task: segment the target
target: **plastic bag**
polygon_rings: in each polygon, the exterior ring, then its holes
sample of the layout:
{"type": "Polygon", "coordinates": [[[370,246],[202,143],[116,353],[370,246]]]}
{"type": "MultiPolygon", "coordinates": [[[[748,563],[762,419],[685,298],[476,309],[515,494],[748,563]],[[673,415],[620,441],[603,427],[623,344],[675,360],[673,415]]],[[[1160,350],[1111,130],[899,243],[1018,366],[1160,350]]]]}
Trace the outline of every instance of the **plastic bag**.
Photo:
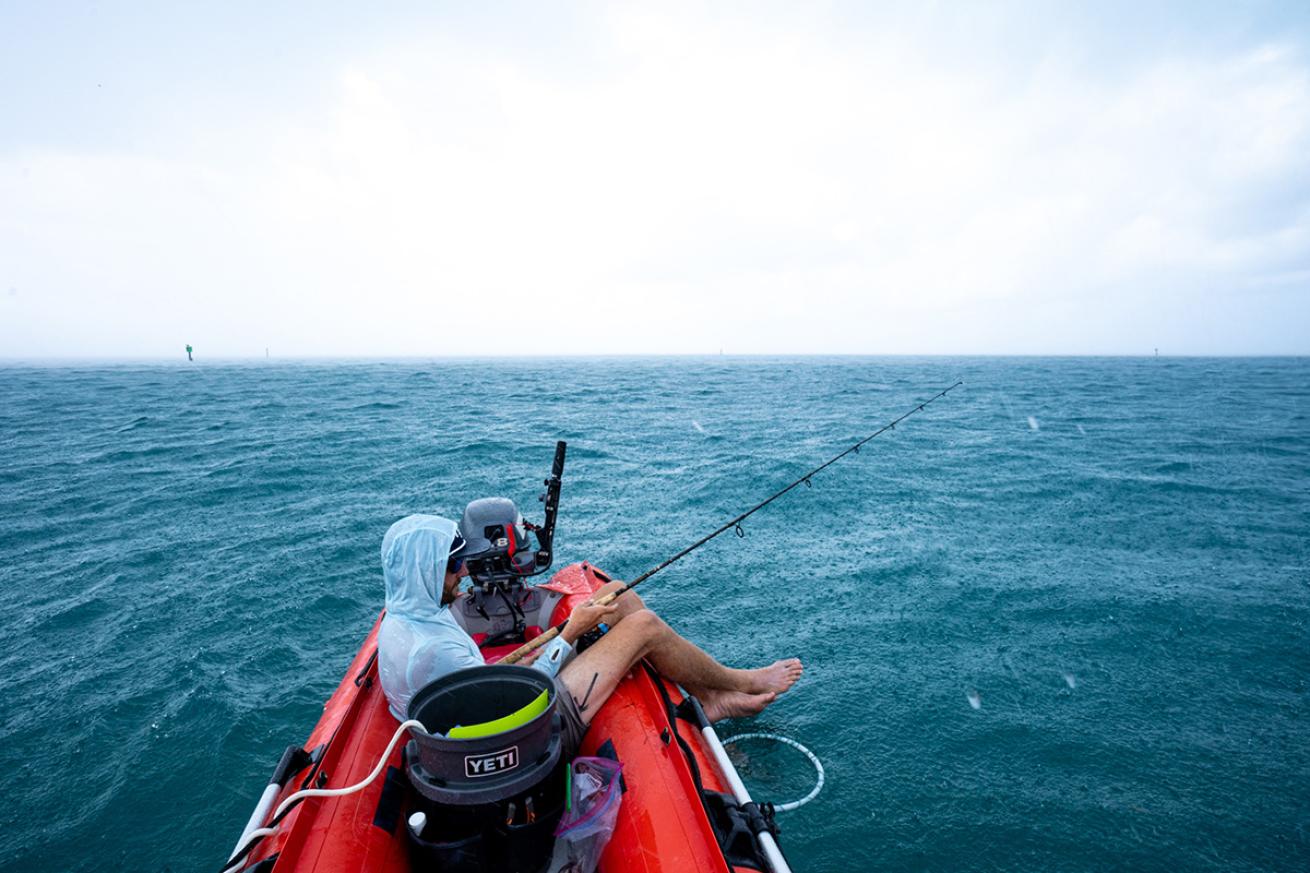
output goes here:
{"type": "Polygon", "coordinates": [[[556,841],[547,873],[593,873],[614,829],[621,799],[620,775],[622,767],[619,762],[599,757],[578,757],[571,764],[570,798],[571,806],[565,813],[555,831],[556,841]]]}

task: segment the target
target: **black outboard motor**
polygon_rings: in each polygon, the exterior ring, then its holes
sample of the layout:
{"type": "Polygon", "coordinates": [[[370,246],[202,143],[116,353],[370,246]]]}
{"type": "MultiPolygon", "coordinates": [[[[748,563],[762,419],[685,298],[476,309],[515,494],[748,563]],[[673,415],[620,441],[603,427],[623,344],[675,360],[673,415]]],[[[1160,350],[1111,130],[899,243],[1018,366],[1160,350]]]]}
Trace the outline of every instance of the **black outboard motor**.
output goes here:
{"type": "Polygon", "coordinates": [[[467,543],[462,553],[475,586],[485,588],[501,583],[519,581],[545,572],[553,562],[553,542],[567,443],[557,441],[551,476],[545,480],[546,490],[539,498],[544,503],[545,521],[540,527],[526,522],[512,501],[506,498],[485,498],[473,501],[467,506],[460,524],[460,532],[467,543]],[[537,547],[533,549],[529,540],[529,532],[537,538],[537,547]]]}
{"type": "Polygon", "coordinates": [[[424,813],[419,823],[411,812],[407,835],[414,868],[459,873],[490,871],[534,873],[544,867],[550,856],[554,829],[565,807],[565,762],[561,754],[561,719],[556,706],[558,690],[553,680],[539,671],[521,666],[495,665],[456,671],[421,689],[411,700],[407,717],[422,721],[428,733],[414,730],[405,751],[406,773],[420,797],[415,799],[414,811],[424,813]],[[545,692],[549,696],[544,710],[494,732],[469,739],[446,736],[458,725],[482,725],[521,710],[545,692]]]}
{"type": "Polygon", "coordinates": [[[532,548],[528,525],[513,502],[507,498],[490,497],[472,501],[465,510],[460,523],[460,534],[467,541],[462,553],[476,586],[485,587],[505,582],[518,581],[538,573],[537,558],[539,551],[532,548]]]}
{"type": "Polygon", "coordinates": [[[559,441],[556,447],[551,476],[545,480],[546,490],[540,497],[545,509],[545,521],[539,526],[526,522],[512,500],[501,497],[482,498],[469,503],[460,521],[460,533],[466,543],[461,553],[473,583],[472,591],[455,611],[457,621],[484,646],[524,642],[524,632],[530,624],[548,623],[558,596],[526,586],[526,580],[549,570],[554,558],[553,543],[567,443],[559,441]],[[531,536],[537,541],[534,549],[531,536]]]}

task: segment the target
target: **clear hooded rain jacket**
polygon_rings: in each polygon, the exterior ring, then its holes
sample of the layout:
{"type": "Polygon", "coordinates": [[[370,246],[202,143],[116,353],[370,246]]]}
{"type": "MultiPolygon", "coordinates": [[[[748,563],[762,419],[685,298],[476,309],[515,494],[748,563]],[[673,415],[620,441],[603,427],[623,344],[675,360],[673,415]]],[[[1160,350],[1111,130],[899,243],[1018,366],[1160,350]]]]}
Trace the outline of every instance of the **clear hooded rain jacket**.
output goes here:
{"type": "MultiPolygon", "coordinates": [[[[393,715],[403,721],[411,698],[422,687],[455,670],[486,664],[476,644],[457,622],[447,605],[440,604],[447,560],[458,526],[449,519],[428,515],[410,515],[393,524],[384,537],[381,554],[385,584],[386,613],[378,637],[378,667],[381,684],[393,715]]],[[[554,677],[573,648],[558,636],[543,648],[533,667],[554,677]]]]}

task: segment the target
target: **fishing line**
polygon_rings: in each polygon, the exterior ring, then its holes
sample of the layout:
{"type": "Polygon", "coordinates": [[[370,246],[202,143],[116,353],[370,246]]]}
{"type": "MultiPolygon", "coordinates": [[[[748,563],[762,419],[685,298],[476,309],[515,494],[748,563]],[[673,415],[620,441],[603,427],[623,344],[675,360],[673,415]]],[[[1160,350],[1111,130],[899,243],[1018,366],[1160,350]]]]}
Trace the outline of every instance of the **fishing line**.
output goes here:
{"type": "MultiPolygon", "coordinates": [[[[811,478],[815,475],[849,454],[858,453],[861,447],[911,416],[922,411],[929,405],[964,383],[959,381],[924,401],[822,464],[807,472],[791,483],[664,561],[621,587],[594,601],[592,605],[607,605],[615,599],[728,530],[733,530],[740,538],[745,535],[741,522],[769,504],[801,485],[812,487],[811,478]]],[[[500,663],[513,664],[559,635],[567,622],[561,622],[531,640],[502,659],[500,663]]]]}

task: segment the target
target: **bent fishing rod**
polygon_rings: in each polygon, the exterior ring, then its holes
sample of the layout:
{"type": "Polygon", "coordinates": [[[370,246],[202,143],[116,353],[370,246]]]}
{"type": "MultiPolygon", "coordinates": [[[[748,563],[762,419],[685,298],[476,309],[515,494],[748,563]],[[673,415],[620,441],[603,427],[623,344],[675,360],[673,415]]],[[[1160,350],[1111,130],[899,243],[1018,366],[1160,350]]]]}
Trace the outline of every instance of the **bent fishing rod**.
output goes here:
{"type": "MultiPolygon", "coordinates": [[[[788,485],[654,567],[609,593],[592,601],[588,605],[608,605],[624,593],[631,590],[657,573],[729,530],[734,530],[739,537],[745,537],[741,522],[769,504],[803,484],[811,487],[811,478],[847,455],[859,452],[861,447],[906,419],[919,412],[963,383],[958,381],[937,394],[921,403],[825,462],[804,474],[788,485]]],[[[540,634],[503,658],[499,663],[514,664],[559,635],[567,623],[567,619],[540,634]]]]}

